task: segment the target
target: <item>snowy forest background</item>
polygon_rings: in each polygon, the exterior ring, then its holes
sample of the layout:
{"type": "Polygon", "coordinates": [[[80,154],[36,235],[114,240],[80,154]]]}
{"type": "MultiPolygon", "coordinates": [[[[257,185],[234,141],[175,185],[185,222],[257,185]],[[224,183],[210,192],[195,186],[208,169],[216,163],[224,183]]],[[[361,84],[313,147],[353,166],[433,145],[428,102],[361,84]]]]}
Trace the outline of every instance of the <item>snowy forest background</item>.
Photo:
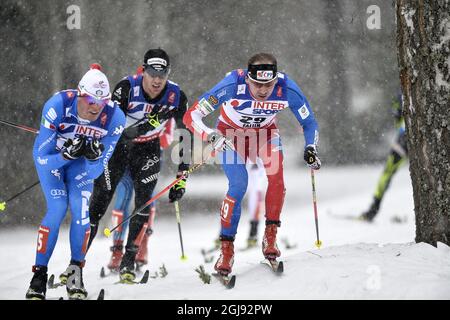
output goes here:
{"type": "MultiPolygon", "coordinates": [[[[147,49],[160,46],[169,53],[172,63],[171,79],[179,84],[186,93],[191,103],[203,92],[213,86],[230,70],[246,66],[247,59],[256,52],[265,51],[274,53],[278,59],[279,70],[286,72],[298,82],[312,106],[321,129],[319,152],[324,166],[362,165],[384,161],[395,130],[390,106],[399,89],[394,2],[389,0],[299,1],[254,1],[250,4],[245,1],[114,1],[28,1],[2,0],[0,4],[0,60],[0,77],[1,119],[38,128],[43,104],[56,91],[75,87],[92,62],[101,63],[113,86],[123,77],[134,72],[147,49]],[[80,9],[80,29],[68,29],[73,21],[73,4],[80,9]],[[379,25],[373,25],[374,17],[379,17],[379,25]]],[[[5,200],[35,182],[37,178],[31,154],[35,135],[0,125],[0,180],[1,200],[5,200]]],[[[8,206],[16,214],[4,214],[0,219],[0,228],[14,224],[36,226],[45,210],[45,201],[38,186],[8,206]]],[[[294,118],[287,111],[280,114],[279,124],[286,149],[287,166],[303,168],[303,137],[294,118]]],[[[201,209],[205,212],[217,212],[220,195],[212,201],[203,201],[201,209]]],[[[199,204],[189,199],[189,190],[196,187],[188,184],[185,209],[198,209],[199,204]]],[[[202,169],[200,175],[223,174],[211,165],[202,169]]],[[[173,165],[163,169],[163,174],[174,177],[173,165]]],[[[210,124],[216,120],[214,116],[209,118],[210,124]]]]}

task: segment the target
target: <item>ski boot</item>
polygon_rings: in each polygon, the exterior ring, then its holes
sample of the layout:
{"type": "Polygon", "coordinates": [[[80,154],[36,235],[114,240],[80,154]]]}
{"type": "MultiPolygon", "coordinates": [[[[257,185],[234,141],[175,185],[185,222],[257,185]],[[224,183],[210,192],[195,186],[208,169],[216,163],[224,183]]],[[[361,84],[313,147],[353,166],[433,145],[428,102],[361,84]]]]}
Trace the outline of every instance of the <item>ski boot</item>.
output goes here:
{"type": "Polygon", "coordinates": [[[71,260],[69,267],[66,271],[69,271],[68,275],[69,275],[66,281],[66,289],[68,296],[69,300],[83,300],[87,299],[88,293],[84,286],[83,280],[83,276],[82,271],[84,266],[84,262],[74,261],[76,260],[71,260]]]}
{"type": "Polygon", "coordinates": [[[138,269],[148,263],[148,240],[153,231],[151,228],[147,228],[146,232],[140,245],[139,248],[135,261],[138,268],[138,269]]]}
{"type": "Polygon", "coordinates": [[[113,272],[118,272],[122,260],[123,254],[123,240],[115,240],[112,247],[110,247],[110,249],[112,253],[110,261],[108,265],[106,266],[113,272]]]}
{"type": "Polygon", "coordinates": [[[214,267],[215,270],[222,276],[226,276],[231,273],[234,260],[234,242],[233,244],[234,238],[230,237],[220,236],[221,244],[221,253],[214,267]]]}
{"type": "Polygon", "coordinates": [[[257,235],[258,225],[258,221],[254,220],[250,221],[250,232],[249,236],[247,240],[247,248],[253,248],[257,246],[257,235]]]}
{"type": "Polygon", "coordinates": [[[370,222],[372,222],[379,210],[380,206],[380,199],[374,198],[374,200],[371,205],[370,208],[359,217],[359,220],[370,222]]]}
{"type": "Polygon", "coordinates": [[[132,284],[133,284],[136,278],[135,267],[135,258],[138,250],[137,246],[133,245],[133,248],[126,248],[126,251],[122,259],[120,266],[120,275],[119,273],[121,283],[132,284]]]}
{"type": "Polygon", "coordinates": [[[32,270],[34,274],[30,283],[30,286],[26,293],[26,300],[45,300],[46,296],[46,289],[48,277],[47,272],[47,266],[41,266],[35,265],[32,270]]]}
{"type": "Polygon", "coordinates": [[[277,228],[280,226],[280,221],[275,221],[268,220],[266,223],[265,231],[262,244],[262,252],[266,259],[270,260],[274,260],[281,255],[280,251],[276,243],[277,228]]]}

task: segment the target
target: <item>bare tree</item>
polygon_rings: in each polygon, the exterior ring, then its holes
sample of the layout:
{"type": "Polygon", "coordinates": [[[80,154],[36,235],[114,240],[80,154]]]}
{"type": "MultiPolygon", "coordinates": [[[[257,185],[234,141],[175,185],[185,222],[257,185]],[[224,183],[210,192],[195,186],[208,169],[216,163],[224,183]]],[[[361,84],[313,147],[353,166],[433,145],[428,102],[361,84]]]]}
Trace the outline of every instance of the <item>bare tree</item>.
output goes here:
{"type": "Polygon", "coordinates": [[[450,245],[450,106],[449,102],[450,92],[450,0],[396,0],[398,56],[400,70],[400,78],[403,92],[404,108],[410,160],[410,171],[413,187],[416,221],[416,242],[426,242],[436,246],[438,241],[450,245]]]}

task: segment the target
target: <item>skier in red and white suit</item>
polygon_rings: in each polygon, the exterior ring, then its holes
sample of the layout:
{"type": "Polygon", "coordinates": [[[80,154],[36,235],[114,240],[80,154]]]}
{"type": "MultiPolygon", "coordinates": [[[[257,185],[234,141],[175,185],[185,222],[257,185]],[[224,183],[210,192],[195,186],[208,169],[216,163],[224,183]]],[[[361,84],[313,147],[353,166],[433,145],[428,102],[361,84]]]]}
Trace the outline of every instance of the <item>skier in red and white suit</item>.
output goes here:
{"type": "Polygon", "coordinates": [[[285,190],[283,175],[283,158],[281,140],[275,121],[276,114],[286,108],[290,109],[303,128],[305,140],[304,157],[310,167],[316,170],[320,168],[320,160],[317,155],[316,147],[318,140],[318,126],[308,102],[297,84],[285,74],[277,71],[277,61],[273,55],[265,53],[257,53],[248,60],[248,70],[239,69],[231,72],[213,88],[201,96],[184,116],[183,121],[188,128],[209,142],[216,151],[221,151],[222,166],[229,181],[229,188],[221,209],[221,254],[215,265],[216,271],[223,275],[231,274],[234,257],[234,241],[241,212],[241,202],[247,189],[248,175],[246,168],[247,159],[256,163],[256,158],[260,158],[264,164],[268,181],[268,186],[265,199],[265,209],[266,225],[262,248],[264,256],[270,260],[274,260],[281,255],[276,243],[277,229],[280,225],[280,215],[283,205],[285,190]],[[220,115],[215,129],[208,128],[201,119],[211,113],[220,107],[220,115]]]}

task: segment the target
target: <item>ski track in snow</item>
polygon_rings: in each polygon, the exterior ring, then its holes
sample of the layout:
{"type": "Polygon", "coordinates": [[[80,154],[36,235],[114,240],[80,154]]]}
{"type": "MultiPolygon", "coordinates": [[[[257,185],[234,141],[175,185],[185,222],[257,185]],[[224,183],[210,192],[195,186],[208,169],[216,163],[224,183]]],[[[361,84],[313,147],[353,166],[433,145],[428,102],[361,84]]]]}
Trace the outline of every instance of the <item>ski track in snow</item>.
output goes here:
{"type": "MultiPolygon", "coordinates": [[[[238,249],[244,247],[249,228],[248,217],[244,206],[235,246],[235,262],[233,270],[237,277],[235,289],[227,290],[213,278],[210,284],[203,284],[194,269],[203,264],[208,273],[213,272],[213,265],[218,256],[217,252],[213,253],[214,261],[206,264],[199,250],[211,248],[218,233],[219,225],[219,214],[185,213],[181,202],[183,241],[188,261],[180,261],[181,252],[175,215],[168,212],[157,215],[153,234],[149,242],[149,269],[152,276],[164,264],[169,274],[164,278],[150,279],[147,285],[115,285],[117,275],[103,279],[99,278],[100,268],[109,261],[111,240],[104,237],[99,233],[88,255],[84,275],[85,286],[92,297],[96,296],[101,288],[106,289],[105,299],[311,299],[450,299],[450,248],[440,244],[437,249],[424,243],[414,244],[415,231],[412,192],[408,169],[404,166],[394,178],[382,204],[381,210],[374,223],[335,219],[326,213],[358,215],[369,206],[375,185],[382,169],[382,165],[353,168],[325,168],[316,174],[316,180],[320,235],[323,245],[320,250],[314,247],[316,237],[312,205],[311,184],[308,170],[286,171],[285,175],[287,191],[278,240],[286,270],[280,278],[272,274],[268,268],[259,262],[263,259],[260,248],[243,252],[238,249]],[[408,222],[400,224],[391,222],[393,216],[405,217],[408,222]],[[287,250],[282,241],[286,237],[296,248],[287,250]]],[[[32,275],[31,267],[34,262],[37,230],[32,228],[0,231],[0,299],[23,299],[32,275]]],[[[49,275],[53,273],[57,276],[66,268],[70,258],[70,249],[67,229],[62,229],[49,266],[49,275]]],[[[215,180],[216,185],[225,186],[217,191],[219,196],[225,193],[226,182],[223,177],[192,176],[186,195],[198,195],[211,185],[209,181],[215,180]]],[[[64,287],[47,291],[48,299],[66,295],[64,287]]],[[[261,223],[258,238],[262,239],[263,228],[261,223]]],[[[111,219],[107,216],[102,221],[109,224],[111,219]]],[[[163,180],[158,187],[167,184],[163,180]]],[[[218,199],[217,212],[221,203],[218,199]]]]}

